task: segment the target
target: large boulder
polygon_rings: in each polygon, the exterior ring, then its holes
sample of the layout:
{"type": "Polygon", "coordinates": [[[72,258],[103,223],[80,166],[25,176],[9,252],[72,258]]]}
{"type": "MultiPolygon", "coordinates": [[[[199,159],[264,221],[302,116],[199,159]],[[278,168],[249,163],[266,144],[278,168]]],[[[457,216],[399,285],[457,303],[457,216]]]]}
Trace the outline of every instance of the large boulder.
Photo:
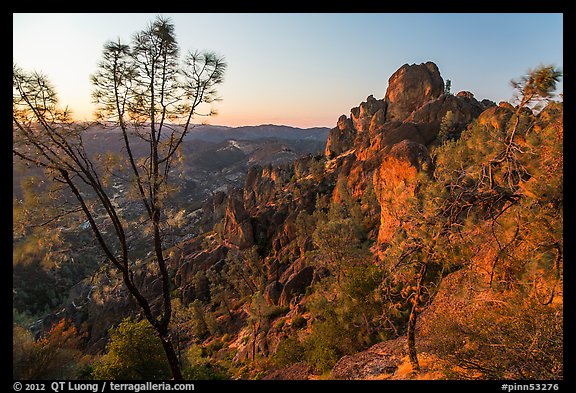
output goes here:
{"type": "Polygon", "coordinates": [[[283,285],[279,282],[277,281],[273,281],[266,286],[264,293],[264,297],[266,301],[270,304],[272,304],[277,305],[283,289],[283,285]]]}
{"type": "Polygon", "coordinates": [[[387,106],[386,121],[394,120],[403,121],[413,112],[429,101],[440,97],[444,92],[444,82],[436,65],[432,62],[427,62],[419,65],[414,64],[410,65],[406,64],[396,71],[389,79],[385,99],[387,106]]]}
{"type": "Polygon", "coordinates": [[[421,133],[420,126],[410,122],[406,122],[399,125],[399,126],[391,128],[387,128],[383,133],[382,143],[382,147],[387,150],[394,145],[405,140],[409,140],[418,143],[422,144],[426,144],[426,139],[421,133]]]}
{"type": "Polygon", "coordinates": [[[339,359],[331,371],[332,378],[338,380],[350,380],[373,379],[377,378],[384,379],[389,379],[398,369],[403,362],[407,354],[406,347],[406,338],[403,336],[396,339],[384,341],[373,346],[367,350],[356,353],[352,355],[347,355],[339,359]]]}
{"type": "Polygon", "coordinates": [[[394,157],[399,160],[408,162],[419,171],[428,167],[430,163],[430,158],[428,149],[424,145],[407,140],[404,140],[396,144],[391,148],[388,154],[390,157],[394,157]]]}
{"type": "Polygon", "coordinates": [[[287,306],[290,304],[290,300],[296,295],[304,293],[307,287],[312,283],[314,269],[310,266],[308,266],[292,274],[288,279],[284,285],[282,292],[278,301],[279,306],[287,306]]]}
{"type": "Polygon", "coordinates": [[[506,128],[511,117],[514,113],[515,109],[512,105],[506,102],[502,102],[497,106],[490,107],[486,110],[479,116],[477,120],[478,124],[482,126],[491,127],[495,129],[503,132],[506,128]]]}

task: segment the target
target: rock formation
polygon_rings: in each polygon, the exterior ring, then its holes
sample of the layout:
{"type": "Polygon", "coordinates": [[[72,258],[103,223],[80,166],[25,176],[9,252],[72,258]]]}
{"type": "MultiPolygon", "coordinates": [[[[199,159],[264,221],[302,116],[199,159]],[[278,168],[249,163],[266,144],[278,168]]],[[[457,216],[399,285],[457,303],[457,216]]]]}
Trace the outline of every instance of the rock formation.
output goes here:
{"type": "Polygon", "coordinates": [[[444,82],[436,65],[430,61],[426,63],[417,65],[411,65],[405,64],[392,75],[389,79],[385,99],[388,107],[386,117],[388,121],[403,121],[413,112],[429,101],[436,99],[442,95],[444,91],[444,82]]]}
{"type": "Polygon", "coordinates": [[[363,101],[358,107],[351,108],[351,117],[353,125],[357,132],[359,133],[372,130],[376,127],[373,120],[375,116],[379,119],[384,119],[386,116],[386,102],[383,100],[377,100],[371,94],[364,103],[363,101]]]}
{"type": "Polygon", "coordinates": [[[495,105],[489,100],[477,101],[471,92],[463,91],[453,95],[444,93],[444,83],[437,66],[431,62],[422,64],[404,65],[392,75],[384,98],[376,99],[371,95],[357,107],[351,109],[350,119],[343,115],[339,118],[337,126],[329,134],[326,149],[326,158],[336,160],[335,172],[338,176],[337,185],[333,197],[333,201],[339,201],[341,197],[339,191],[343,188],[349,190],[354,197],[361,198],[365,190],[371,186],[376,192],[381,205],[381,224],[379,240],[384,243],[396,224],[392,217],[395,213],[388,210],[390,206],[401,206],[398,201],[409,196],[411,188],[408,184],[417,172],[427,167],[428,157],[427,147],[436,141],[442,122],[450,114],[450,130],[462,131],[486,109],[495,105]],[[386,203],[386,196],[380,191],[402,186],[398,195],[392,195],[394,203],[386,203]]]}
{"type": "Polygon", "coordinates": [[[298,294],[304,293],[305,289],[311,284],[313,277],[313,267],[307,266],[290,275],[283,287],[283,289],[278,301],[280,306],[287,306],[293,297],[298,294]]]}
{"type": "Polygon", "coordinates": [[[356,133],[356,131],[352,124],[352,121],[344,115],[343,115],[338,119],[337,126],[330,130],[327,141],[325,152],[326,157],[330,159],[348,150],[352,147],[356,133]]]}
{"type": "Polygon", "coordinates": [[[226,211],[224,219],[223,237],[230,243],[241,249],[246,248],[254,244],[253,228],[250,217],[244,207],[244,203],[236,193],[229,193],[226,207],[226,211]]]}

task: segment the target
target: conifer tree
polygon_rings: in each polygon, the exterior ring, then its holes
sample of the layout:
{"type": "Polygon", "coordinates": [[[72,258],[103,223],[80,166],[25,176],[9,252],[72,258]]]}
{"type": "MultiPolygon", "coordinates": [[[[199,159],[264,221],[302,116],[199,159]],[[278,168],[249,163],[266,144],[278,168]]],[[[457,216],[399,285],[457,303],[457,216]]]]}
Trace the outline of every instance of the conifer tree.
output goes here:
{"type": "Polygon", "coordinates": [[[114,169],[108,159],[97,160],[85,148],[86,127],[74,122],[69,111],[59,109],[56,91],[44,75],[25,71],[13,66],[13,155],[29,165],[43,168],[48,178],[68,190],[68,200],[76,199],[76,206],[69,213],[80,213],[84,215],[105,258],[121,275],[124,283],[160,339],[174,379],[182,379],[180,366],[170,338],[171,301],[170,297],[171,281],[165,249],[166,236],[169,224],[165,202],[174,168],[178,161],[178,149],[192,126],[192,120],[204,104],[210,104],[218,99],[216,88],[222,83],[226,64],[223,59],[211,52],[189,52],[181,63],[173,25],[169,19],[157,17],[155,21],[134,36],[131,45],[118,41],[105,43],[101,62],[92,78],[94,102],[98,105],[97,116],[107,125],[118,127],[121,132],[124,155],[114,169]],[[145,238],[155,267],[161,287],[160,304],[155,304],[156,299],[147,298],[135,282],[134,239],[141,239],[143,234],[150,234],[145,238]],[[127,197],[140,204],[139,217],[129,217],[120,210],[113,200],[108,183],[112,174],[130,184],[127,197]],[[135,155],[134,145],[138,142],[149,146],[145,157],[135,155]]]}

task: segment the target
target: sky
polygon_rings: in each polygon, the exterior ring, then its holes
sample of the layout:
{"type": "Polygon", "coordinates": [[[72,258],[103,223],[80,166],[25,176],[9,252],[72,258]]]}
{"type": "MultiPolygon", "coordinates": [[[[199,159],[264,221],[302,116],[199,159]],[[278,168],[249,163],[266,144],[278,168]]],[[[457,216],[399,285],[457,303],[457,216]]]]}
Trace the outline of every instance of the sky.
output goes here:
{"type": "MultiPolygon", "coordinates": [[[[514,92],[509,81],[542,64],[563,68],[563,14],[463,13],[432,14],[428,13],[310,13],[213,13],[166,13],[158,14],[136,13],[55,13],[51,14],[15,13],[13,17],[13,63],[28,71],[40,71],[46,74],[58,91],[61,106],[68,106],[79,120],[90,120],[95,108],[91,101],[90,75],[95,72],[106,41],[120,39],[127,43],[159,15],[170,18],[175,26],[175,32],[182,54],[190,50],[211,50],[224,57],[228,64],[224,82],[218,89],[222,100],[214,105],[219,115],[207,119],[210,124],[232,126],[274,124],[302,127],[334,127],[340,114],[349,115],[352,107],[357,106],[370,95],[379,99],[384,97],[390,76],[404,64],[435,62],[444,80],[451,79],[453,93],[464,90],[472,92],[478,100],[487,98],[496,102],[512,100],[514,92]]],[[[563,92],[562,81],[556,92],[563,92]]],[[[199,117],[197,123],[207,120],[199,117]]]]}

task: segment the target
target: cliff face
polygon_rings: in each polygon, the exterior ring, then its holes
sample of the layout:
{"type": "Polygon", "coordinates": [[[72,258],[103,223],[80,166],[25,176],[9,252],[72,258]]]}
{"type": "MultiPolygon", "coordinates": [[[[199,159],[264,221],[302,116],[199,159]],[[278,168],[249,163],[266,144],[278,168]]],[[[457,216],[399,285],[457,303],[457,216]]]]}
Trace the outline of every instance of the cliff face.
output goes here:
{"type": "Polygon", "coordinates": [[[374,172],[372,177],[373,185],[380,207],[380,224],[378,234],[378,244],[384,244],[390,240],[395,230],[401,223],[397,217],[402,216],[401,212],[407,204],[408,199],[414,196],[416,188],[416,174],[428,165],[429,157],[427,148],[423,145],[408,140],[404,140],[393,146],[389,153],[374,172]]]}
{"type": "Polygon", "coordinates": [[[250,217],[244,207],[243,200],[241,199],[242,195],[230,192],[227,201],[223,225],[223,238],[227,241],[240,249],[244,249],[254,244],[253,228],[250,217]]]}
{"type": "Polygon", "coordinates": [[[344,114],[338,120],[336,127],[330,130],[327,141],[325,152],[326,157],[329,159],[339,155],[345,151],[349,150],[353,145],[356,134],[356,128],[353,127],[351,119],[347,118],[344,114]]]}

